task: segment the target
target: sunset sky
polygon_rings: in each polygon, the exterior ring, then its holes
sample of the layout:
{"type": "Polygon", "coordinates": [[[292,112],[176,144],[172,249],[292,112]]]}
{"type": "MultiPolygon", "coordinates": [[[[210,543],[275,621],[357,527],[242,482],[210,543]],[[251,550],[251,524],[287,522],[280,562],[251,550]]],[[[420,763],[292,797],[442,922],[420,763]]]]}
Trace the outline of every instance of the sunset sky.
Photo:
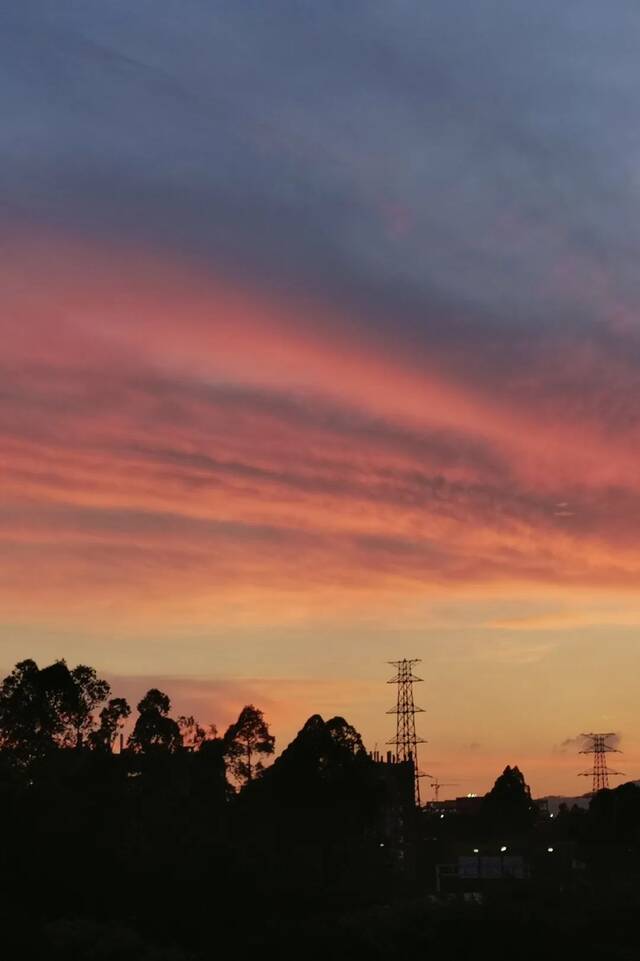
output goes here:
{"type": "Polygon", "coordinates": [[[311,713],[344,714],[379,750],[393,732],[390,658],[420,657],[422,768],[455,785],[441,796],[486,790],[506,763],[521,765],[535,794],[585,791],[574,738],[581,731],[619,731],[622,771],[640,777],[640,60],[640,6],[634,1],[574,0],[506,4],[496,0],[108,0],[21,0],[0,10],[2,194],[0,225],[0,669],[26,657],[93,663],[132,702],[153,682],[170,693],[177,708],[224,727],[248,700],[264,708],[281,749],[311,713]]]}

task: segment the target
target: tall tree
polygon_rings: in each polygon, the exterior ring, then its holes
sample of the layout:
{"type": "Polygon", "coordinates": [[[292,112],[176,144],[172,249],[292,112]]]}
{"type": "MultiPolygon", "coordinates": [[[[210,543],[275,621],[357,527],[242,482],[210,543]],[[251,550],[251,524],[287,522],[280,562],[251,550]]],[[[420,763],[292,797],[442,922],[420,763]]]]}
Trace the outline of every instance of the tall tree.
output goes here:
{"type": "Polygon", "coordinates": [[[131,712],[131,708],[124,698],[111,698],[100,712],[100,723],[98,728],[90,732],[88,739],[90,745],[93,749],[111,752],[118,734],[122,729],[124,722],[131,712]]]}
{"type": "Polygon", "coordinates": [[[133,731],[128,741],[128,748],[137,753],[175,752],[182,747],[182,737],[178,723],[169,716],[171,705],[170,698],[164,693],[154,688],[149,690],[139,703],[137,707],[139,714],[133,731]]]}
{"type": "Polygon", "coordinates": [[[252,705],[247,705],[242,710],[236,722],[230,725],[224,736],[225,752],[231,772],[240,784],[248,783],[264,769],[263,759],[274,752],[275,738],[270,733],[262,711],[252,705]]]}
{"type": "Polygon", "coordinates": [[[72,708],[70,719],[73,730],[73,736],[76,747],[81,748],[93,729],[96,721],[96,710],[108,697],[111,689],[108,682],[98,677],[95,669],[86,665],[77,665],[70,673],[72,679],[76,689],[75,703],[72,708]]]}
{"type": "Polygon", "coordinates": [[[484,798],[483,809],[484,815],[492,829],[516,832],[527,831],[533,824],[536,813],[536,807],[531,797],[530,789],[522,773],[517,766],[512,767],[507,766],[495,782],[494,787],[484,798]]]}
{"type": "Polygon", "coordinates": [[[12,750],[24,760],[29,760],[50,748],[68,743],[70,727],[70,718],[77,709],[77,688],[64,661],[57,661],[41,670],[31,658],[17,663],[11,674],[5,678],[0,686],[0,747],[12,750]]]}
{"type": "Polygon", "coordinates": [[[336,716],[326,722],[326,730],[334,742],[339,746],[346,749],[355,755],[362,756],[367,754],[361,736],[358,731],[341,716],[336,716]]]}

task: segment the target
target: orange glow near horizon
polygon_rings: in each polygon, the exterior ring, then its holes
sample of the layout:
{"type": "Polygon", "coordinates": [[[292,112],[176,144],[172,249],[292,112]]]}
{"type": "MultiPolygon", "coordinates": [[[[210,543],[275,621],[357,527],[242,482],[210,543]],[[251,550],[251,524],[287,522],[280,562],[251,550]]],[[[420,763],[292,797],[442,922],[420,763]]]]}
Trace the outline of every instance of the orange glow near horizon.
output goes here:
{"type": "MultiPolygon", "coordinates": [[[[523,374],[496,369],[495,384],[457,373],[444,345],[408,349],[364,334],[363,317],[343,317],[336,308],[276,297],[255,285],[242,289],[194,266],[146,251],[90,245],[67,236],[16,235],[0,265],[3,293],[0,431],[2,668],[26,656],[88,661],[136,691],[144,678],[160,676],[180,707],[202,709],[219,725],[246,699],[260,700],[282,740],[292,736],[311,712],[343,713],[361,728],[369,747],[386,737],[386,659],[400,655],[423,657],[427,770],[483,791],[507,762],[535,772],[535,793],[569,791],[581,761],[553,746],[598,722],[621,732],[629,769],[640,752],[640,717],[633,688],[640,607],[634,596],[640,572],[637,426],[615,432],[595,403],[565,401],[566,386],[544,376],[550,362],[543,349],[532,358],[545,396],[534,405],[523,374]],[[602,693],[602,644],[611,681],[602,693]]],[[[617,357],[608,372],[632,408],[637,398],[632,371],[617,357]]],[[[588,370],[593,362],[576,344],[576,362],[588,370]]]]}

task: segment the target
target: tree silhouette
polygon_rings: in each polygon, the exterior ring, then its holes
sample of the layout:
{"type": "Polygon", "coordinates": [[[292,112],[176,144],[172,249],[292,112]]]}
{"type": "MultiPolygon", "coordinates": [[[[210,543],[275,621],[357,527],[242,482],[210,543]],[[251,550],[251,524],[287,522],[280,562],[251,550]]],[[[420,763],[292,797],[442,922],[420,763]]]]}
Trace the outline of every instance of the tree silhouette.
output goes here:
{"type": "Polygon", "coordinates": [[[76,702],[73,706],[70,717],[70,721],[73,728],[73,737],[76,747],[81,748],[95,725],[95,712],[97,707],[108,698],[111,689],[109,683],[99,678],[94,668],[84,665],[78,665],[70,673],[71,677],[76,688],[76,702]]]}
{"type": "Polygon", "coordinates": [[[535,819],[536,807],[531,798],[530,787],[526,784],[524,776],[517,766],[512,767],[507,766],[497,779],[492,789],[485,797],[483,807],[485,817],[493,830],[502,830],[508,832],[518,832],[525,831],[531,828],[535,819]]]}
{"type": "Polygon", "coordinates": [[[291,796],[300,799],[304,794],[316,799],[320,790],[324,790],[329,785],[341,785],[340,790],[348,784],[348,789],[361,782],[367,782],[366,771],[368,758],[359,732],[343,718],[335,717],[325,722],[320,715],[311,715],[294,739],[285,749],[265,775],[264,779],[284,787],[284,793],[291,792],[291,796]]]}
{"type": "Polygon", "coordinates": [[[28,761],[54,747],[68,743],[70,731],[70,720],[78,709],[78,693],[76,685],[64,661],[58,661],[40,670],[35,661],[28,659],[18,663],[10,675],[5,678],[0,686],[0,748],[12,750],[22,761],[28,761]]]}
{"type": "Polygon", "coordinates": [[[183,748],[192,751],[200,750],[205,741],[217,739],[217,730],[214,724],[209,725],[208,728],[203,728],[192,715],[179,717],[177,721],[182,739],[183,748]]]}
{"type": "Polygon", "coordinates": [[[100,712],[100,724],[98,728],[90,732],[88,740],[91,747],[97,750],[112,751],[116,738],[131,710],[130,706],[124,698],[112,698],[100,712]]]}
{"type": "Polygon", "coordinates": [[[128,741],[128,748],[134,752],[143,754],[165,752],[174,752],[182,748],[182,736],[177,722],[168,716],[171,706],[170,697],[157,689],[153,688],[149,690],[137,706],[139,714],[133,731],[128,741]]]}
{"type": "Polygon", "coordinates": [[[341,716],[337,716],[326,721],[326,730],[336,744],[356,755],[358,755],[366,753],[362,739],[358,731],[341,716]]]}
{"type": "Polygon", "coordinates": [[[242,710],[236,722],[230,725],[224,736],[225,754],[234,777],[242,784],[250,782],[264,767],[261,758],[274,753],[275,739],[270,733],[262,712],[253,705],[247,705],[242,710]]]}

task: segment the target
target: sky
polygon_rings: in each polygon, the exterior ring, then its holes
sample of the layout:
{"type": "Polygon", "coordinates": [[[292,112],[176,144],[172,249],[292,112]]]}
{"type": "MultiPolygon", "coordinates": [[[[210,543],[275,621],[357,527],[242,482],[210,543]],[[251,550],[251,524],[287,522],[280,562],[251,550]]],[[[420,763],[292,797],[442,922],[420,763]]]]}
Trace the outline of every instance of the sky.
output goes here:
{"type": "Polygon", "coordinates": [[[170,693],[176,709],[223,728],[249,700],[263,708],[281,749],[312,713],[347,716],[372,750],[393,736],[391,659],[419,657],[421,768],[451,785],[440,796],[485,791],[507,763],[521,766],[535,794],[583,792],[576,738],[581,731],[616,731],[627,776],[640,775],[640,596],[640,124],[640,9],[636,2],[477,0],[269,0],[25,0],[0,7],[0,669],[26,657],[92,664],[134,702],[153,683],[170,693]]]}

